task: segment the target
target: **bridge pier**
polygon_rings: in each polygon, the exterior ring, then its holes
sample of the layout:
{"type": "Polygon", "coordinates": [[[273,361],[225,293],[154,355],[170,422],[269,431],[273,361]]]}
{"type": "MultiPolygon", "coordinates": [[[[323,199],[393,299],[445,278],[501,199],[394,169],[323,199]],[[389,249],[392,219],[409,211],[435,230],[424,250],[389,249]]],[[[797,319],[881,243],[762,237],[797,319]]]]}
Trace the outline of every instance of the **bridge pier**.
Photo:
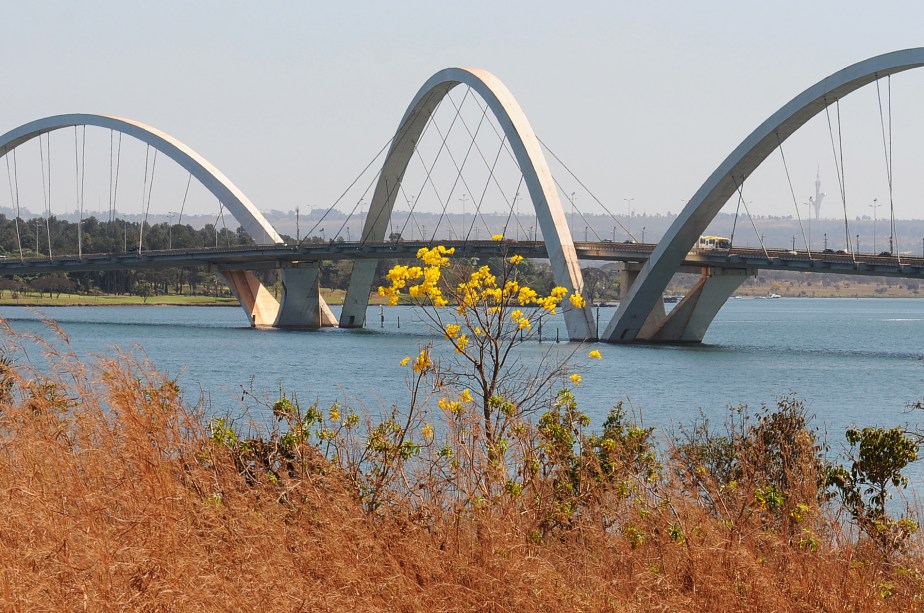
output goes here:
{"type": "Polygon", "coordinates": [[[324,327],[337,327],[337,321],[326,302],[320,297],[319,278],[319,262],[302,262],[282,265],[281,278],[283,293],[281,303],[278,308],[278,314],[273,325],[278,328],[313,329],[324,327]]]}
{"type": "Polygon", "coordinates": [[[218,272],[223,278],[247,314],[252,326],[258,328],[272,327],[275,323],[279,310],[279,303],[253,273],[247,270],[219,270],[218,272]]]}
{"type": "MultiPolygon", "coordinates": [[[[642,325],[639,337],[646,337],[656,333],[661,327],[666,319],[666,315],[663,300],[656,303],[642,325]]],[[[620,286],[620,302],[624,302],[628,298],[629,291],[639,275],[641,264],[626,262],[623,266],[620,277],[621,281],[620,286]]]]}
{"type": "MultiPolygon", "coordinates": [[[[666,317],[655,330],[649,330],[644,326],[637,340],[649,342],[668,343],[698,343],[702,341],[709,326],[720,309],[735,290],[750,276],[754,275],[755,271],[751,269],[724,269],[703,267],[702,276],[693,287],[666,317]]],[[[664,312],[663,301],[660,305],[660,313],[664,312]]]]}
{"type": "Polygon", "coordinates": [[[378,261],[374,259],[363,259],[354,261],[348,289],[344,301],[339,324],[341,328],[360,328],[364,326],[367,307],[378,261]]]}

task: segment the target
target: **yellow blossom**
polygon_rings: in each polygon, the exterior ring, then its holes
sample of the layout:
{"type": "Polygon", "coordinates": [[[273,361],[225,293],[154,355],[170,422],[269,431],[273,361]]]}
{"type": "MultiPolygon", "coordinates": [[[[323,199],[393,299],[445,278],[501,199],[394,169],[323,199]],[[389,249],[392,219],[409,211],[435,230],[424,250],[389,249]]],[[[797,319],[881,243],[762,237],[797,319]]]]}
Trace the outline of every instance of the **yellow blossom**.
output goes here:
{"type": "Polygon", "coordinates": [[[424,348],[414,362],[413,367],[414,372],[422,373],[429,368],[432,364],[428,351],[424,348]]]}
{"type": "Polygon", "coordinates": [[[340,415],[339,411],[336,407],[332,407],[330,410],[330,421],[333,422],[339,422],[340,420],[340,415]]]}
{"type": "Polygon", "coordinates": [[[462,410],[462,404],[457,401],[452,401],[445,397],[441,397],[437,404],[439,408],[446,411],[456,414],[460,413],[462,410]]]}
{"type": "Polygon", "coordinates": [[[580,374],[574,373],[576,374],[572,374],[569,378],[572,383],[576,386],[579,386],[582,382],[583,378],[580,374]]]}
{"type": "Polygon", "coordinates": [[[581,294],[577,293],[573,293],[569,298],[569,300],[572,306],[579,309],[584,307],[586,303],[584,299],[581,294]]]}
{"type": "Polygon", "coordinates": [[[462,334],[455,340],[456,352],[459,353],[464,353],[469,343],[469,338],[466,334],[462,334]]]}
{"type": "Polygon", "coordinates": [[[537,297],[536,291],[529,287],[525,286],[520,288],[518,295],[518,301],[521,306],[526,306],[535,302],[537,297]]]}
{"type": "Polygon", "coordinates": [[[429,440],[433,438],[434,432],[433,427],[429,424],[425,424],[421,429],[421,433],[424,438],[429,440]]]}
{"type": "Polygon", "coordinates": [[[473,398],[470,390],[465,388],[460,395],[461,402],[467,403],[472,402],[473,398]]]}
{"type": "Polygon", "coordinates": [[[493,241],[499,241],[504,239],[504,235],[502,234],[496,234],[491,237],[493,241]]]}
{"type": "Polygon", "coordinates": [[[523,260],[523,256],[517,254],[510,257],[509,261],[512,265],[516,265],[520,264],[523,260]]]}
{"type": "Polygon", "coordinates": [[[595,349],[589,352],[588,357],[594,359],[598,359],[598,360],[602,359],[602,355],[601,355],[600,351],[595,349]]]}
{"type": "Polygon", "coordinates": [[[400,365],[401,366],[403,367],[408,365],[410,362],[411,358],[410,357],[406,357],[401,360],[400,365]]]}
{"type": "Polygon", "coordinates": [[[446,326],[445,331],[445,335],[448,340],[452,340],[458,336],[461,330],[461,326],[455,323],[451,323],[446,326]]]}

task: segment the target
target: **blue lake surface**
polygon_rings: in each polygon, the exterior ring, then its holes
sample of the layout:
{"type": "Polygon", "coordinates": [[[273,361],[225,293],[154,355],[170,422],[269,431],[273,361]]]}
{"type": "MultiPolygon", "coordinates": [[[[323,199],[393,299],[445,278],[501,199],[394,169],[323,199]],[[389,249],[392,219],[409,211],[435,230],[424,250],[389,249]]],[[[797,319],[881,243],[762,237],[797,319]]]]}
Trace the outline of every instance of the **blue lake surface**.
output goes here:
{"type": "MultiPolygon", "coordinates": [[[[819,426],[827,431],[834,453],[843,447],[843,430],[852,425],[915,425],[924,414],[908,413],[908,403],[924,398],[924,299],[785,299],[772,300],[738,299],[726,303],[700,346],[635,346],[596,344],[604,357],[602,362],[585,358],[590,347],[554,341],[557,328],[564,339],[564,322],[558,318],[544,327],[544,342],[523,345],[522,360],[536,361],[549,350],[574,357],[575,366],[585,377],[577,395],[580,405],[598,427],[612,405],[623,399],[662,433],[677,425],[690,423],[702,410],[715,421],[723,419],[728,404],[760,405],[792,392],[805,401],[819,426]]],[[[191,402],[204,395],[214,413],[240,412],[243,386],[271,400],[282,390],[304,402],[317,400],[324,406],[338,400],[376,412],[395,404],[402,407],[409,399],[399,361],[430,339],[430,332],[413,307],[384,308],[385,327],[380,327],[380,307],[370,307],[367,330],[280,331],[251,329],[240,308],[166,307],[71,307],[36,310],[17,307],[1,307],[0,314],[16,331],[52,337],[40,318],[53,318],[69,337],[72,351],[89,360],[95,355],[112,355],[117,347],[149,357],[159,370],[178,377],[191,402]]],[[[601,330],[615,309],[601,309],[601,330]]]]}

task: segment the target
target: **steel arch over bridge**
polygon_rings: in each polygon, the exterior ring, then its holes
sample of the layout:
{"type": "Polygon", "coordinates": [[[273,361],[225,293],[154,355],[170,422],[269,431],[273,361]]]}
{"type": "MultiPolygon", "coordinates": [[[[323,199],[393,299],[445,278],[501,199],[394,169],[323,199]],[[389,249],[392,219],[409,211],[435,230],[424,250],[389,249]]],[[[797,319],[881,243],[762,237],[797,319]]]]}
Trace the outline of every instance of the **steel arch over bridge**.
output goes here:
{"type": "MultiPolygon", "coordinates": [[[[700,342],[716,313],[731,293],[757,268],[791,266],[809,270],[848,272],[837,258],[820,260],[791,253],[763,260],[759,254],[729,253],[722,262],[712,254],[691,261],[690,248],[742,182],[777,146],[830,104],[881,77],[924,66],[924,47],[884,54],[847,67],[809,87],[766,120],[731,153],[697,191],[658,245],[638,258],[625,272],[621,305],[600,340],[611,342],[700,342]],[[665,317],[661,296],[672,275],[685,265],[702,265],[703,276],[697,286],[665,317]]],[[[419,90],[401,120],[384,163],[357,249],[361,252],[384,242],[396,196],[407,166],[425,126],[441,100],[457,85],[466,84],[480,95],[500,123],[523,174],[546,242],[543,248],[551,262],[556,283],[578,292],[584,287],[575,245],[550,172],[528,119],[510,92],[494,75],[480,69],[448,68],[433,75],[419,90]]],[[[295,247],[292,254],[264,254],[252,261],[234,254],[219,268],[255,326],[312,327],[337,324],[318,292],[318,255],[295,247]],[[281,270],[284,294],[280,305],[250,271],[271,265],[281,270]]],[[[112,129],[132,136],[168,155],[193,175],[223,203],[251,236],[261,243],[275,245],[266,251],[285,250],[280,236],[250,202],[223,174],[184,144],[162,132],[135,121],[103,115],[75,114],[44,118],[21,126],[0,137],[0,158],[20,144],[45,133],[71,126],[88,125],[112,129]]],[[[356,258],[340,322],[343,327],[362,327],[378,256],[356,258]]],[[[570,340],[593,339],[596,327],[590,307],[575,310],[568,305],[564,313],[570,340]]],[[[870,262],[851,261],[855,274],[871,274],[879,268],[894,276],[921,277],[924,260],[911,266],[868,258],[870,262]]],[[[86,257],[71,268],[161,265],[144,260],[139,252],[137,262],[91,262],[86,257]]],[[[211,260],[206,253],[190,255],[194,260],[211,260]]],[[[590,251],[609,251],[613,246],[602,245],[590,251]]],[[[59,264],[67,269],[71,264],[62,260],[59,264]]],[[[584,256],[594,257],[582,246],[584,256]]]]}
{"type": "Polygon", "coordinates": [[[277,244],[283,242],[281,237],[237,186],[203,157],[177,139],[161,131],[137,121],[107,115],[87,114],[68,114],[42,118],[23,125],[0,136],[0,158],[16,147],[38,136],[67,127],[92,126],[113,130],[136,138],[168,156],[199,180],[228,210],[254,240],[259,244],[277,244]]]}
{"type": "MultiPolygon", "coordinates": [[[[199,180],[227,209],[249,235],[259,244],[279,245],[283,243],[281,236],[237,186],[202,156],[177,139],[157,129],[137,121],[113,116],[93,114],[68,114],[42,118],[23,125],[0,136],[0,158],[21,144],[47,133],[69,127],[91,126],[109,129],[134,137],[168,156],[199,180]]],[[[253,325],[274,326],[312,327],[316,325],[334,325],[335,321],[327,306],[319,296],[312,296],[303,279],[311,275],[310,267],[282,266],[284,293],[282,303],[278,302],[248,269],[220,271],[241,303],[253,325]]]]}
{"type": "Polygon", "coordinates": [[[705,277],[699,287],[672,311],[670,318],[664,318],[661,297],[672,276],[702,233],[747,176],[784,141],[813,117],[840,98],[882,77],[924,66],[924,48],[913,48],[880,55],[849,66],[823,79],[794,98],[772,115],[746,138],[719,166],[693,196],[658,245],[621,301],[620,307],[607,326],[601,340],[612,342],[655,341],[699,341],[717,311],[737,286],[735,278],[714,284],[714,290],[709,289],[710,280],[705,277]],[[684,332],[669,320],[681,318],[698,320],[695,330],[684,332]]]}
{"type": "MultiPolygon", "coordinates": [[[[553,178],[531,125],[513,95],[497,77],[484,70],[464,68],[448,68],[434,74],[420,89],[408,107],[394,136],[376,186],[362,235],[362,242],[380,242],[384,241],[397,194],[406,169],[423,130],[439,103],[456,85],[465,84],[478,93],[498,120],[513,151],[527,186],[546,244],[555,282],[571,291],[582,292],[583,280],[573,241],[553,178]]],[[[363,325],[377,262],[373,259],[355,262],[340,321],[341,327],[359,327],[363,325]]],[[[579,310],[566,303],[562,306],[570,340],[582,341],[596,337],[594,319],[589,305],[579,310]]]]}

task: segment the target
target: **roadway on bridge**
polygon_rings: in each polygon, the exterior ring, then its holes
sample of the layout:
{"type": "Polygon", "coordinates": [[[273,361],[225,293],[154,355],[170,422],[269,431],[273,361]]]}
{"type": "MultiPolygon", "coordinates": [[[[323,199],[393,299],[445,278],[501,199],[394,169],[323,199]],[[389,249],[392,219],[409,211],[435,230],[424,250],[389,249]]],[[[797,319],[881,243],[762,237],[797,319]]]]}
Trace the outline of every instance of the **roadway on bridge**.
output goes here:
{"type": "MultiPolygon", "coordinates": [[[[25,276],[39,274],[204,266],[220,270],[255,270],[276,268],[285,263],[371,259],[413,259],[420,248],[433,246],[429,242],[411,241],[372,243],[333,241],[326,243],[295,246],[285,245],[262,245],[102,254],[67,255],[14,259],[10,257],[0,260],[0,275],[25,276]]],[[[899,257],[871,254],[828,253],[772,249],[733,248],[728,250],[693,250],[685,257],[683,272],[699,272],[704,267],[723,269],[768,270],[788,270],[805,272],[912,278],[924,278],[924,258],[903,255],[899,257]]],[[[499,257],[515,253],[530,258],[547,258],[545,243],[533,241],[486,241],[438,241],[443,245],[456,248],[455,257],[476,258],[499,257]]],[[[575,242],[576,252],[580,260],[615,261],[643,265],[657,246],[649,243],[575,242]]]]}

